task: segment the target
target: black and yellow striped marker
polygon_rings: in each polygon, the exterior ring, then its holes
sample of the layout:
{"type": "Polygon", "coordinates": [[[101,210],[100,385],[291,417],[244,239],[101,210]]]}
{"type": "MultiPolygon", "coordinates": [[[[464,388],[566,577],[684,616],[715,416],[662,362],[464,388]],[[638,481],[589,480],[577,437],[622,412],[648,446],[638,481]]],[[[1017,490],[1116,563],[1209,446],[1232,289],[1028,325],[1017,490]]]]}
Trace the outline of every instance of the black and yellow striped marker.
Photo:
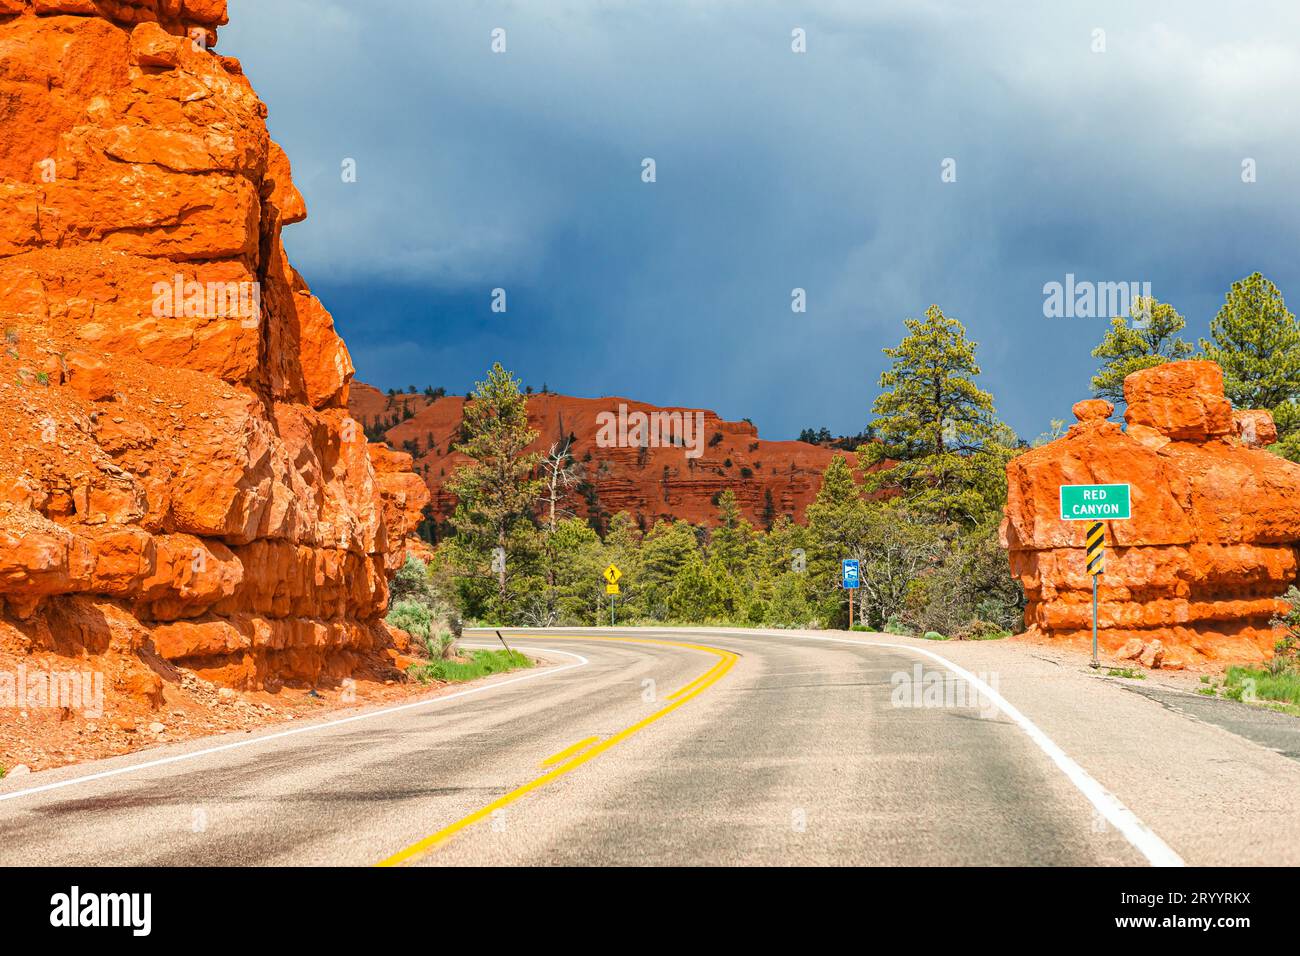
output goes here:
{"type": "Polygon", "coordinates": [[[1104,559],[1105,555],[1104,536],[1104,525],[1100,522],[1094,522],[1088,526],[1087,541],[1087,570],[1090,575],[1096,576],[1104,573],[1104,559]]]}

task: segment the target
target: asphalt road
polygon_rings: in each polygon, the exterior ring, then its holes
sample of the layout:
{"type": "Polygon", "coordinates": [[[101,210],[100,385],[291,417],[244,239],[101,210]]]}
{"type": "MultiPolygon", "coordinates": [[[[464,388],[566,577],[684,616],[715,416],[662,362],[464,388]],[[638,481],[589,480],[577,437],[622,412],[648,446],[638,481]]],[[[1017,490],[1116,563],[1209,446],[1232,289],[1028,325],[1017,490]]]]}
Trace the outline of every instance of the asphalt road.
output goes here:
{"type": "Polygon", "coordinates": [[[1033,658],[1024,648],[969,648],[963,678],[924,647],[895,638],[820,640],[811,634],[618,630],[506,636],[544,658],[546,664],[412,704],[333,715],[311,725],[162,746],[142,753],[0,782],[0,865],[61,865],[856,864],[893,865],[1290,862],[1300,765],[1255,743],[1108,684],[1033,658]],[[1233,764],[1226,783],[1178,775],[1199,759],[1233,764]],[[1094,699],[1117,719],[1080,729],[1069,708],[1094,699]],[[1127,757],[1134,713],[1159,743],[1127,757]],[[972,691],[976,668],[994,674],[983,697],[972,691]],[[1250,788],[1250,802],[1224,789],[1250,788]],[[1242,820],[1253,804],[1261,816],[1242,820]]]}

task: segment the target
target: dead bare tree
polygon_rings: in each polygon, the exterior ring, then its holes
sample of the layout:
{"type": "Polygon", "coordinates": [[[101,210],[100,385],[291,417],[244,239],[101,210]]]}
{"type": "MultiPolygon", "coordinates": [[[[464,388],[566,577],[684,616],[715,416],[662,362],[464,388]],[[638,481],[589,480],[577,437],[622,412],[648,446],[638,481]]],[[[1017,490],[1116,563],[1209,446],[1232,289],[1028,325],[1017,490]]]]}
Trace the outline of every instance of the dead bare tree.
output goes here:
{"type": "Polygon", "coordinates": [[[567,491],[580,480],[579,467],[570,454],[571,441],[566,438],[559,442],[554,442],[540,463],[545,482],[548,511],[548,532],[552,534],[556,531],[557,512],[572,516],[572,512],[559,506],[567,491]]]}

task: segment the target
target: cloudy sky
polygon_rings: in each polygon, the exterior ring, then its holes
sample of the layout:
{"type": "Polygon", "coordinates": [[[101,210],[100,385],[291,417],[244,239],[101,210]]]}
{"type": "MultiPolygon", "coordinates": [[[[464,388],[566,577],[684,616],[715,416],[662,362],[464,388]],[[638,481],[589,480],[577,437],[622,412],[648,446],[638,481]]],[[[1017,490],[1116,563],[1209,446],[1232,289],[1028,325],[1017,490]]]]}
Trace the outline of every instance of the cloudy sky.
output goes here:
{"type": "Polygon", "coordinates": [[[711,0],[531,0],[517,3],[422,0],[232,0],[219,51],[238,57],[270,110],[270,130],[288,151],[311,218],[285,231],[290,256],[333,313],[362,379],[385,388],[432,384],[462,393],[497,359],[536,388],[710,408],[727,418],[751,417],[765,438],[792,438],[806,425],[851,434],[868,422],[886,347],[898,343],[904,319],[935,303],[967,325],[1001,416],[1031,439],[1086,395],[1105,318],[1045,318],[1043,284],[1054,281],[1143,282],[1187,317],[1191,336],[1203,335],[1231,280],[1260,269],[1300,304],[1300,106],[1300,5],[1292,2],[987,2],[832,0],[814,3],[711,0]],[[806,289],[807,312],[791,312],[793,288],[806,289]],[[506,289],[506,313],[492,312],[492,289],[506,289]],[[643,159],[654,159],[657,182],[642,182],[643,159]],[[794,29],[805,31],[806,53],[791,51],[794,29]],[[505,30],[505,53],[493,53],[492,32],[505,30]],[[344,160],[356,160],[356,182],[343,182],[344,160]],[[1256,182],[1243,182],[1243,161],[1253,160],[1256,182]]]}

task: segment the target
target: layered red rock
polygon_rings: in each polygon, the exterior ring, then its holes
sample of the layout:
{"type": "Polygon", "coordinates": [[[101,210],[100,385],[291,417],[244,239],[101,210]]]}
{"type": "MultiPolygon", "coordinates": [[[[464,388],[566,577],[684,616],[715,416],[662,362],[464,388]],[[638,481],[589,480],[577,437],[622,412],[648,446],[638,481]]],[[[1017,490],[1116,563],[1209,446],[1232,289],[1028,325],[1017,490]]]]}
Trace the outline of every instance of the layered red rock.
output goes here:
{"type": "Polygon", "coordinates": [[[1297,544],[1300,540],[1300,467],[1261,448],[1277,436],[1268,411],[1234,411],[1225,396],[1221,369],[1211,362],[1192,361],[1167,364],[1132,374],[1124,382],[1127,428],[1108,420],[1113,408],[1095,400],[1076,405],[1077,423],[1061,439],[1017,457],[1008,466],[1009,492],[1002,532],[1014,574],[1020,578],[1027,598],[1026,623],[1030,630],[1081,644],[1091,641],[1092,583],[1085,569],[1084,539],[1087,522],[1063,522],[1059,516],[1059,486],[1067,484],[1127,483],[1131,486],[1132,520],[1105,521],[1105,573],[1099,582],[1099,644],[1109,652],[1167,666],[1205,661],[1244,662],[1268,658],[1279,635],[1269,621],[1288,606],[1279,598],[1297,578],[1297,544]]]}
{"type": "MultiPolygon", "coordinates": [[[[648,527],[658,519],[682,519],[706,526],[717,522],[717,494],[732,488],[744,515],[757,526],[781,514],[802,522],[806,508],[815,498],[825,469],[836,454],[843,454],[854,465],[854,454],[798,441],[761,440],[752,423],[727,421],[708,410],[662,407],[617,397],[587,399],[548,393],[528,396],[529,424],[539,434],[530,449],[543,454],[572,436],[572,453],[586,484],[570,489],[565,508],[581,517],[601,521],[623,510],[648,527]],[[701,415],[703,423],[698,457],[687,455],[685,448],[664,443],[620,446],[599,440],[604,416],[617,416],[620,406],[631,413],[701,415]]],[[[415,456],[415,470],[426,482],[431,497],[429,516],[438,522],[448,518],[456,503],[445,487],[448,480],[469,458],[453,450],[463,417],[464,397],[452,396],[432,398],[422,393],[400,393],[390,396],[358,382],[350,392],[350,411],[374,435],[415,456]]]]}
{"type": "Polygon", "coordinates": [[[140,674],[180,664],[231,685],[256,686],[335,679],[385,661],[387,584],[424,503],[424,486],[401,457],[370,446],[346,407],[353,365],[329,315],[285,257],[280,230],[307,215],[284,153],[266,133],[266,110],[235,60],[209,50],[227,14],[222,0],[0,0],[0,315],[4,324],[0,377],[0,648],[78,655],[114,652],[136,658],[140,674]]]}

